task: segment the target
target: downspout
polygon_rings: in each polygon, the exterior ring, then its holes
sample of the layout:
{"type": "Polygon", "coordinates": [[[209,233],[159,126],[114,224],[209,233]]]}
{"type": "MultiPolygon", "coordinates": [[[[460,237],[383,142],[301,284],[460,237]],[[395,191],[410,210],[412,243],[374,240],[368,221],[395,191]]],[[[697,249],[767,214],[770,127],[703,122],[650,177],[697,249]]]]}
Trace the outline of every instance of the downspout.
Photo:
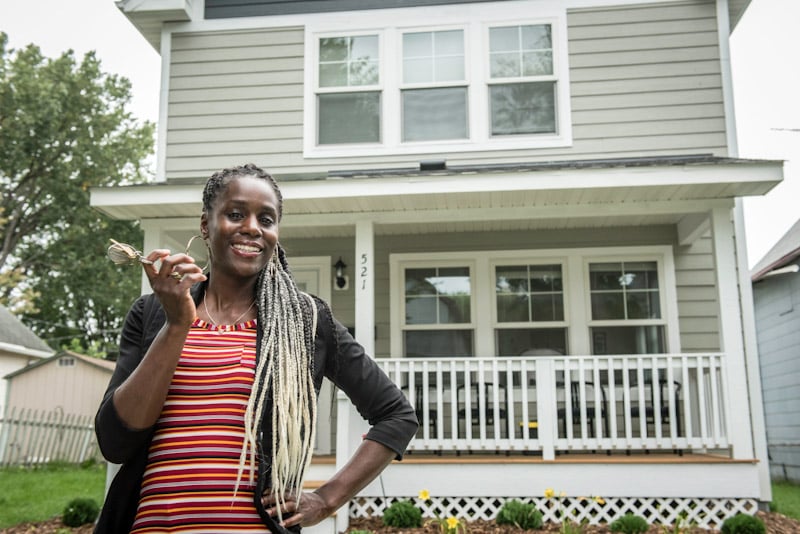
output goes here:
{"type": "MultiPolygon", "coordinates": [[[[750,426],[754,453],[758,462],[760,508],[765,508],[772,499],[763,399],[757,343],[751,280],[749,274],[742,198],[736,198],[733,210],[734,242],[741,314],[741,324],[743,343],[745,370],[751,417],[750,426]]],[[[728,0],[716,0],[717,17],[723,97],[725,113],[728,153],[729,157],[739,157],[730,51],[730,28],[728,0]]]]}

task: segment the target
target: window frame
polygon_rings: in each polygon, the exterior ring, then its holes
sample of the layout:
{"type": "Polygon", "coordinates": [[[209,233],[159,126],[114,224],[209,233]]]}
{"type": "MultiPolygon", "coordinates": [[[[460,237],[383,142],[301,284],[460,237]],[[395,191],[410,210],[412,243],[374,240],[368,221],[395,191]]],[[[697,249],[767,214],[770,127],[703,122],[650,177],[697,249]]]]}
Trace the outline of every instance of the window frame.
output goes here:
{"type": "Polygon", "coordinates": [[[398,298],[399,316],[399,333],[400,355],[405,353],[404,341],[406,332],[413,331],[472,330],[473,346],[473,353],[475,349],[476,334],[475,321],[476,312],[475,305],[476,301],[475,290],[475,268],[471,262],[454,259],[450,260],[444,259],[427,261],[426,260],[406,261],[401,264],[398,273],[400,293],[398,298]],[[405,317],[406,296],[405,283],[405,273],[407,269],[435,269],[447,268],[467,268],[469,272],[470,286],[470,321],[461,323],[444,323],[422,324],[407,323],[405,317]]]}
{"type": "Polygon", "coordinates": [[[561,3],[549,2],[536,7],[535,16],[518,20],[518,8],[496,4],[474,4],[467,10],[453,6],[432,6],[401,10],[373,10],[369,13],[350,13],[347,19],[338,19],[334,22],[312,21],[305,25],[303,157],[311,158],[370,156],[542,148],[568,147],[572,145],[572,134],[567,40],[566,10],[561,3]],[[489,32],[492,27],[535,25],[549,24],[551,28],[553,63],[553,76],[556,80],[556,130],[555,134],[541,133],[491,136],[491,112],[489,98],[490,67],[489,60],[489,32]],[[407,33],[445,31],[459,29],[464,32],[464,61],[467,98],[467,139],[419,141],[402,142],[402,91],[410,87],[402,81],[403,58],[402,35],[407,33]],[[319,38],[352,36],[379,35],[380,123],[380,143],[318,145],[317,106],[319,63],[319,38]],[[430,20],[444,21],[436,24],[424,24],[430,20]]]}

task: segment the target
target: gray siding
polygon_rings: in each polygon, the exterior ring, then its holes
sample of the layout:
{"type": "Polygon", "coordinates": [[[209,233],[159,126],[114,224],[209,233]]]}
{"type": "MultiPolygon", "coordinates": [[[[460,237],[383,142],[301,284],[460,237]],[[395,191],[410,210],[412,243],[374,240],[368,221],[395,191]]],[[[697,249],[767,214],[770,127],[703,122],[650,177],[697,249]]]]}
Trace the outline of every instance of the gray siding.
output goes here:
{"type": "MultiPolygon", "coordinates": [[[[454,165],[705,153],[727,155],[714,2],[696,0],[683,3],[581,10],[568,13],[569,60],[571,81],[571,104],[574,142],[573,147],[435,154],[454,165]]],[[[277,176],[321,174],[340,169],[415,167],[422,157],[416,155],[303,160],[302,152],[303,88],[303,27],[265,30],[227,31],[173,35],[169,86],[166,176],[170,179],[201,179],[230,164],[253,161],[271,169],[277,176]]]]}
{"type": "Polygon", "coordinates": [[[761,375],[771,472],[774,478],[800,482],[800,307],[800,274],[785,274],[764,279],[753,286],[755,312],[761,375]]]}
{"type": "Polygon", "coordinates": [[[710,235],[706,235],[689,246],[676,247],[674,251],[679,318],[681,350],[685,352],[716,352],[720,350],[718,289],[716,283],[715,266],[713,254],[713,242],[710,235]]]}
{"type": "MultiPolygon", "coordinates": [[[[686,249],[675,245],[674,228],[666,226],[590,229],[529,232],[482,232],[434,233],[423,235],[382,235],[375,238],[375,293],[376,355],[380,357],[390,356],[390,300],[389,255],[396,253],[445,252],[503,250],[526,250],[610,246],[672,245],[675,258],[682,351],[719,351],[718,310],[710,239],[702,239],[695,245],[686,249]]],[[[337,258],[341,255],[346,264],[355,265],[352,237],[321,240],[301,239],[282,241],[290,257],[298,255],[329,255],[337,258]]],[[[338,319],[348,327],[354,324],[354,291],[352,287],[348,290],[332,292],[332,307],[338,319]]]]}

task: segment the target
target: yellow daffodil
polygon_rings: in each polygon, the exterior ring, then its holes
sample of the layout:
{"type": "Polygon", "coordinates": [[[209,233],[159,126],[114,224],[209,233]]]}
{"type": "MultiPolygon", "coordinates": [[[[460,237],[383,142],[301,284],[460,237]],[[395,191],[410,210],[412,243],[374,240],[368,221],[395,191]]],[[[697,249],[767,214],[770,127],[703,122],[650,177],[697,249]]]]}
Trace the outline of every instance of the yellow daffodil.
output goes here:
{"type": "Polygon", "coordinates": [[[601,497],[600,496],[596,496],[594,499],[598,504],[603,505],[605,504],[605,500],[601,497]]]}
{"type": "Polygon", "coordinates": [[[419,491],[419,499],[426,501],[430,499],[430,494],[428,490],[427,489],[423,489],[419,491]]]}
{"type": "Polygon", "coordinates": [[[551,488],[546,488],[544,492],[544,496],[549,499],[553,497],[555,493],[553,489],[551,488]]]}
{"type": "Polygon", "coordinates": [[[564,498],[562,497],[566,497],[566,494],[563,490],[561,493],[560,491],[559,497],[564,498]]]}
{"type": "Polygon", "coordinates": [[[452,516],[447,519],[447,525],[449,530],[454,530],[460,524],[459,520],[456,517],[452,516]]]}

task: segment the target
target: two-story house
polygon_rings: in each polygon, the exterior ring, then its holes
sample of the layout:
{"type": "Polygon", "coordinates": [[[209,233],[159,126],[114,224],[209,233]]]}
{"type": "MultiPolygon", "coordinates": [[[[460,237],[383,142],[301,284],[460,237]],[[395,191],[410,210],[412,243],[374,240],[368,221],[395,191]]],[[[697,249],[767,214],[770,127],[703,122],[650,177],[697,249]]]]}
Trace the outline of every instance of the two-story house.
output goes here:
{"type": "MultiPolygon", "coordinates": [[[[157,184],[92,190],[92,205],[114,217],[142,222],[145,251],[164,246],[180,251],[198,227],[201,185],[215,170],[252,161],[276,175],[286,201],[280,236],[298,282],[331,302],[334,311],[411,398],[422,425],[403,462],[394,464],[336,517],[340,531],[350,516],[380,514],[388,503],[430,490],[424,512],[491,519],[506,500],[517,498],[537,503],[549,521],[558,518],[542,494],[548,486],[565,493],[564,506],[578,519],[605,523],[630,510],[654,522],[674,523],[681,517],[706,527],[740,511],[751,513],[771,496],[740,197],[764,194],[782,180],[782,163],[738,159],[728,41],[749,0],[298,0],[122,0],[117,5],[161,54],[163,64],[157,157],[157,184]],[[604,504],[580,496],[602,495],[604,504]]],[[[345,399],[323,391],[318,455],[332,453],[340,466],[359,442],[363,426],[345,399]]]]}

